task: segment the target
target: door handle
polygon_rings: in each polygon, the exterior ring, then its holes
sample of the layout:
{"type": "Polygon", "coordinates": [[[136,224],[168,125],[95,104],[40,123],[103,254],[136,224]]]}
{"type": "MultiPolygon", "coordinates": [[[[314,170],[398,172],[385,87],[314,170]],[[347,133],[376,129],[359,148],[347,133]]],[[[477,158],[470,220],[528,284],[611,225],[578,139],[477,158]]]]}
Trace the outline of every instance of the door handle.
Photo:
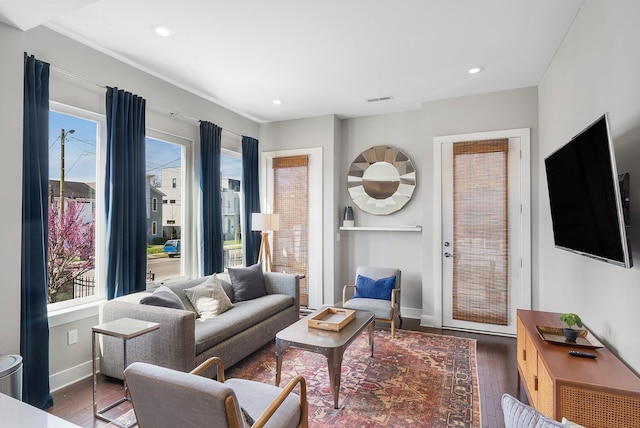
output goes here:
{"type": "Polygon", "coordinates": [[[445,251],[444,256],[448,258],[452,258],[454,256],[451,253],[447,252],[446,253],[445,251]]]}

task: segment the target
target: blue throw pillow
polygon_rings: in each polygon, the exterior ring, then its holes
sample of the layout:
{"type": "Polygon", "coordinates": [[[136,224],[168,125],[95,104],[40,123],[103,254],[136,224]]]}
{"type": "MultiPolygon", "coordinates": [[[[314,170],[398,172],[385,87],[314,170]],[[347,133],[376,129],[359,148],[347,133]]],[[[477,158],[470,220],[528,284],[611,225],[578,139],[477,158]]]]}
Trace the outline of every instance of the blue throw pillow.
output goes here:
{"type": "Polygon", "coordinates": [[[356,283],[356,291],[353,297],[356,298],[368,298],[386,300],[391,300],[391,290],[395,288],[396,277],[394,276],[386,278],[382,278],[377,280],[358,275],[356,283]]]}

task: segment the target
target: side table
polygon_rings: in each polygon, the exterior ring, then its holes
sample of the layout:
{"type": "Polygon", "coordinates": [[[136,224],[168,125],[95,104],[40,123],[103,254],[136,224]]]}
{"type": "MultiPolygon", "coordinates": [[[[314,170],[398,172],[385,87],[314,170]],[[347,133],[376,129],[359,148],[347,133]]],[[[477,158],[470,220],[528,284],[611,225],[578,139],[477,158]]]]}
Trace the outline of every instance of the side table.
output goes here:
{"type": "Polygon", "coordinates": [[[92,355],[93,377],[93,411],[96,418],[112,423],[122,428],[129,428],[137,424],[135,422],[129,425],[125,425],[111,418],[107,417],[104,413],[124,402],[129,400],[127,390],[126,379],[124,383],[124,397],[115,402],[110,404],[98,411],[96,395],[97,397],[96,335],[101,334],[122,339],[123,343],[123,368],[127,368],[127,340],[137,337],[155,330],[159,329],[160,325],[159,323],[127,318],[120,319],[105,323],[92,327],[92,355]]]}

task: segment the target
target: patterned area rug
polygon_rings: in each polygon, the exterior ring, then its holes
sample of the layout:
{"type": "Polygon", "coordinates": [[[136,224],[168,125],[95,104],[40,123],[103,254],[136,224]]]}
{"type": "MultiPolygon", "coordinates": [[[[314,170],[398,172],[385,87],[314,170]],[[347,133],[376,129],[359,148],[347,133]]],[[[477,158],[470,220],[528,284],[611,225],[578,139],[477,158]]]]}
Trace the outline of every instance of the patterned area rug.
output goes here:
{"type": "MultiPolygon", "coordinates": [[[[326,357],[318,354],[292,349],[284,350],[281,387],[285,385],[293,376],[300,374],[306,378],[310,427],[427,427],[431,428],[448,427],[481,427],[475,340],[463,338],[397,330],[395,339],[391,340],[389,330],[375,329],[374,358],[369,357],[368,336],[365,332],[349,346],[343,357],[339,409],[334,409],[332,395],[329,385],[326,357]]],[[[275,384],[275,345],[271,343],[227,371],[226,378],[244,378],[275,384]]]]}

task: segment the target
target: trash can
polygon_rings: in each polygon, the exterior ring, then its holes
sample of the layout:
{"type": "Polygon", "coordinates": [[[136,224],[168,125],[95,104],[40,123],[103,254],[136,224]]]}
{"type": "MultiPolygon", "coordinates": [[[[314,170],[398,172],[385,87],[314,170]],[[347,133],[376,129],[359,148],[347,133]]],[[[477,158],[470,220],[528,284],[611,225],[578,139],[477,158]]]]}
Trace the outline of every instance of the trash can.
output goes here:
{"type": "Polygon", "coordinates": [[[4,356],[0,356],[0,393],[3,393],[19,400],[22,400],[22,357],[19,355],[8,355],[4,356]]]}

